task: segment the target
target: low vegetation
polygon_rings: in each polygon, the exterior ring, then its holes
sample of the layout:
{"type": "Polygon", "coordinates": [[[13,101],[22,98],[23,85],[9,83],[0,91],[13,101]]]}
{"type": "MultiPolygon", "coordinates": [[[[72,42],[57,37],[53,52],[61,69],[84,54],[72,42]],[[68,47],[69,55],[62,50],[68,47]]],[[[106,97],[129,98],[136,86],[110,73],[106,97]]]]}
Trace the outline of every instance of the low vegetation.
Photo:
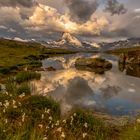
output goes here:
{"type": "Polygon", "coordinates": [[[106,51],[106,53],[112,54],[119,55],[123,53],[123,54],[127,54],[135,51],[138,52],[136,51],[140,51],[140,46],[136,47],[124,48],[122,48],[111,50],[106,51]]]}
{"type": "Polygon", "coordinates": [[[0,39],[0,82],[3,82],[7,77],[8,76],[13,75],[17,73],[26,69],[27,70],[35,71],[40,69],[42,65],[41,59],[42,60],[51,56],[63,54],[75,53],[75,52],[63,49],[55,48],[52,49],[48,48],[45,47],[38,43],[28,43],[15,41],[3,39],[0,39]]]}
{"type": "MultiPolygon", "coordinates": [[[[62,139],[71,140],[84,140],[82,139],[91,140],[140,140],[140,121],[139,119],[133,124],[125,126],[116,126],[105,123],[104,119],[99,119],[93,112],[85,110],[76,109],[70,112],[65,116],[61,116],[61,112],[59,103],[55,102],[53,99],[42,96],[37,95],[32,95],[32,87],[30,83],[31,80],[39,80],[41,77],[40,73],[34,72],[36,67],[37,68],[41,66],[41,60],[50,56],[58,54],[67,53],[72,53],[69,51],[56,49],[52,50],[40,47],[40,44],[33,43],[29,44],[19,42],[4,40],[0,40],[0,79],[4,78],[4,86],[0,85],[0,139],[3,140],[64,140],[62,139]],[[28,69],[24,69],[28,67],[28,69]]],[[[105,62],[105,60],[98,58],[96,61],[105,62]]]]}

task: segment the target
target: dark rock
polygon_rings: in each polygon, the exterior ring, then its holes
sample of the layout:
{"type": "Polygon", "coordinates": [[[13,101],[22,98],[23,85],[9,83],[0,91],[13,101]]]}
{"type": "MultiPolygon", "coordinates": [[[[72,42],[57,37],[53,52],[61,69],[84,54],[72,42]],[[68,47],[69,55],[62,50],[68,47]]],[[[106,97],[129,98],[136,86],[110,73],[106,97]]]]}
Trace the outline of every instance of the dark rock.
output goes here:
{"type": "Polygon", "coordinates": [[[52,67],[45,68],[46,71],[56,71],[56,69],[55,68],[51,66],[52,67]]]}
{"type": "Polygon", "coordinates": [[[99,74],[102,74],[106,71],[111,69],[112,68],[112,64],[108,61],[104,60],[106,59],[101,58],[97,57],[99,58],[78,58],[75,63],[75,67],[79,70],[83,70],[92,71],[99,74]]]}

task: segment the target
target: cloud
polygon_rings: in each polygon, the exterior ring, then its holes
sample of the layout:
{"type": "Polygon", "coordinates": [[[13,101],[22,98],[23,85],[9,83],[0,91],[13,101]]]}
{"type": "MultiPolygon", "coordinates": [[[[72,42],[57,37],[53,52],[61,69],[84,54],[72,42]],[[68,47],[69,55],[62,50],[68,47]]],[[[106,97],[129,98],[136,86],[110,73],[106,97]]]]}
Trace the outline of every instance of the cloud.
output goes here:
{"type": "Polygon", "coordinates": [[[91,15],[97,10],[98,4],[96,0],[88,1],[90,0],[64,0],[65,3],[69,9],[69,12],[70,16],[74,21],[79,22],[85,22],[90,19],[91,15]]]}
{"type": "Polygon", "coordinates": [[[35,5],[35,0],[0,0],[0,6],[13,6],[14,7],[20,5],[20,6],[31,7],[34,3],[35,5]]]}
{"type": "Polygon", "coordinates": [[[71,21],[71,16],[68,14],[62,14],[58,13],[57,9],[50,7],[45,5],[39,4],[36,8],[32,16],[30,16],[26,23],[28,27],[26,28],[40,31],[38,30],[50,30],[60,32],[68,32],[76,34],[98,34],[99,36],[101,29],[102,31],[104,27],[108,25],[108,20],[104,17],[98,17],[98,18],[94,16],[90,18],[90,19],[83,23],[78,23],[72,20],[71,21]]]}
{"type": "Polygon", "coordinates": [[[127,11],[123,4],[120,3],[116,0],[107,0],[107,5],[105,9],[106,12],[110,12],[112,16],[113,15],[115,15],[118,14],[116,15],[125,14],[127,11]]]}

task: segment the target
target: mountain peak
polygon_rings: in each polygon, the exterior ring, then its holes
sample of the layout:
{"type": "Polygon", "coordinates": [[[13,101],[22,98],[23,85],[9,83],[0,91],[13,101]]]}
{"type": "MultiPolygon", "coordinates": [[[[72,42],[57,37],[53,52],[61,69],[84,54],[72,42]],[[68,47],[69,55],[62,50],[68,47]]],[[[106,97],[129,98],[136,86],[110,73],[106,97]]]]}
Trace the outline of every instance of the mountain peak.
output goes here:
{"type": "Polygon", "coordinates": [[[80,40],[70,34],[71,33],[66,32],[64,33],[63,34],[61,39],[58,43],[61,45],[65,45],[63,44],[67,43],[74,46],[82,47],[82,44],[80,40]]]}

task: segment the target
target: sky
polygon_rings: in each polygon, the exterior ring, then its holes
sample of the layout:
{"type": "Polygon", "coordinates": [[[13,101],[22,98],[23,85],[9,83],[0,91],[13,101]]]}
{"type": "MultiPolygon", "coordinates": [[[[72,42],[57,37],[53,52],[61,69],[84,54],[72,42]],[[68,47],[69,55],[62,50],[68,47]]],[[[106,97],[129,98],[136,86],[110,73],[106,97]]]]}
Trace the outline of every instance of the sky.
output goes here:
{"type": "Polygon", "coordinates": [[[94,41],[92,40],[101,41],[110,41],[124,39],[134,37],[140,37],[140,0],[0,0],[0,37],[12,38],[16,37],[24,39],[31,39],[49,41],[59,39],[63,32],[67,32],[72,34],[78,37],[82,40],[87,40],[94,41]]]}

